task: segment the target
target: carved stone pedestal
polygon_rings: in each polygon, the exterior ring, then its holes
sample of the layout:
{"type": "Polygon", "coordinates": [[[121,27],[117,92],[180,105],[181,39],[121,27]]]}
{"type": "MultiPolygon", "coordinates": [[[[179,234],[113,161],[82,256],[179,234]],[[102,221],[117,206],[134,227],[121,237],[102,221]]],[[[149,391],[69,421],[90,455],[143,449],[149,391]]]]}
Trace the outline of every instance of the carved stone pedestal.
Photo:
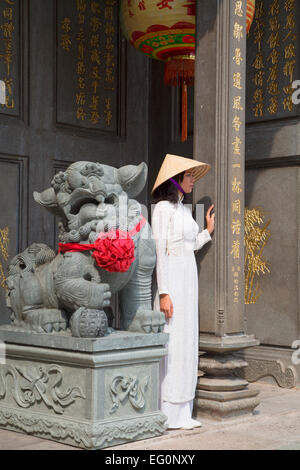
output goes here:
{"type": "Polygon", "coordinates": [[[202,339],[202,348],[205,343],[206,348],[209,352],[200,357],[199,369],[205,374],[198,381],[195,403],[198,417],[204,416],[216,419],[223,419],[244,414],[251,412],[257,407],[260,402],[258,396],[259,390],[248,390],[248,381],[241,377],[237,376],[239,371],[247,366],[247,362],[240,358],[232,354],[236,347],[241,347],[244,342],[244,347],[248,347],[258,342],[253,337],[245,335],[235,335],[237,336],[220,338],[202,339]]]}
{"type": "Polygon", "coordinates": [[[0,340],[4,341],[6,346],[6,364],[0,364],[0,428],[21,432],[75,446],[88,449],[98,449],[161,435],[165,430],[166,417],[159,410],[159,362],[166,353],[165,345],[169,339],[167,334],[143,334],[124,332],[116,332],[105,338],[89,339],[71,337],[68,333],[58,335],[52,334],[33,334],[22,332],[8,331],[3,326],[0,330],[0,340]]]}

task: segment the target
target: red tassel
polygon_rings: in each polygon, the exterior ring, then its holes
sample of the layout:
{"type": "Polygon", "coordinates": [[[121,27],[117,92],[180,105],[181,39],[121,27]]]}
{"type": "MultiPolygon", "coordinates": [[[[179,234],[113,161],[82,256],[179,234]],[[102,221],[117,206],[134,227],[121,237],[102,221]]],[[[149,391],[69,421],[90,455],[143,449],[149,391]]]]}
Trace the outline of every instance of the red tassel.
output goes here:
{"type": "Polygon", "coordinates": [[[188,108],[187,99],[187,84],[183,82],[182,89],[182,126],[181,141],[183,142],[187,140],[187,106],[188,108]]]}
{"type": "Polygon", "coordinates": [[[165,63],[165,69],[164,80],[165,84],[173,86],[182,86],[185,82],[188,86],[194,84],[194,65],[195,59],[174,59],[165,63]]]}
{"type": "Polygon", "coordinates": [[[172,86],[182,86],[182,93],[181,97],[182,101],[182,113],[181,118],[182,126],[181,141],[184,142],[187,138],[188,129],[187,128],[187,86],[194,84],[194,64],[195,60],[193,58],[189,59],[174,59],[169,61],[165,63],[165,67],[164,80],[165,84],[172,86]]]}

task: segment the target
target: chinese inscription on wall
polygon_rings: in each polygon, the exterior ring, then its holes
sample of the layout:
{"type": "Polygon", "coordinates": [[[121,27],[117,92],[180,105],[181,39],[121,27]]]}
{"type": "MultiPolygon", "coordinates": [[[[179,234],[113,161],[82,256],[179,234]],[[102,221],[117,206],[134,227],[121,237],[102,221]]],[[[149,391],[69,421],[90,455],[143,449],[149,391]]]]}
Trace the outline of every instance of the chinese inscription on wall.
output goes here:
{"type": "Polygon", "coordinates": [[[0,284],[2,289],[7,290],[6,282],[6,278],[4,264],[2,264],[8,262],[9,254],[8,250],[9,248],[9,229],[10,228],[6,227],[2,229],[0,229],[0,284]]]}
{"type": "Polygon", "coordinates": [[[117,128],[118,80],[118,0],[65,0],[57,3],[57,34],[58,38],[57,53],[57,122],[85,128],[116,132],[117,128]]]}
{"type": "Polygon", "coordinates": [[[20,69],[19,60],[20,60],[19,53],[19,22],[20,0],[0,0],[0,77],[5,85],[5,96],[4,103],[0,105],[0,112],[4,114],[15,115],[19,113],[18,107],[19,99],[18,94],[20,69]]]}
{"type": "Polygon", "coordinates": [[[299,78],[299,28],[300,21],[299,17],[300,9],[300,2],[296,0],[257,0],[256,4],[255,17],[247,41],[247,122],[287,117],[296,115],[298,111],[291,98],[293,91],[292,82],[299,78]]]}

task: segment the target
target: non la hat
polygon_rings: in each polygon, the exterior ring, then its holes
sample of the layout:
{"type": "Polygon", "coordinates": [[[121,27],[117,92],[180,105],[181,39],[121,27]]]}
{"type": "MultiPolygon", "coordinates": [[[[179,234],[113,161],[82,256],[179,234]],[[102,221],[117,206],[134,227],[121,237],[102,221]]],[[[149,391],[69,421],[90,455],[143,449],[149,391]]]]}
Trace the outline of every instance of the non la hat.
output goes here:
{"type": "Polygon", "coordinates": [[[196,181],[205,175],[209,170],[211,166],[209,164],[197,161],[192,159],[170,154],[167,154],[162,164],[155,182],[153,187],[152,192],[159,186],[167,180],[184,171],[193,170],[192,172],[195,180],[196,181]]]}

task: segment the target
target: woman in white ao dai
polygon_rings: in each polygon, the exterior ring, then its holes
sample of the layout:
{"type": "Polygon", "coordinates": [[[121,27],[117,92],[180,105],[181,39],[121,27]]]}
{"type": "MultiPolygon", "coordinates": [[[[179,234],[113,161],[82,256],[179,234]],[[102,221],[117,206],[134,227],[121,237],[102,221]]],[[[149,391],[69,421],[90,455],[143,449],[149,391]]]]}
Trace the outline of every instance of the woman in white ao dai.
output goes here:
{"type": "Polygon", "coordinates": [[[187,171],[176,178],[180,186],[175,187],[179,198],[175,204],[169,200],[160,200],[155,206],[152,217],[152,230],[156,244],[157,262],[156,266],[157,284],[157,290],[154,301],[154,309],[164,311],[166,318],[164,332],[169,333],[168,353],[161,363],[161,408],[168,419],[168,428],[180,428],[191,429],[202,424],[192,419],[193,400],[195,396],[198,372],[198,340],[199,336],[198,317],[198,275],[194,251],[200,249],[212,239],[210,235],[214,228],[214,217],[211,213],[212,205],[206,214],[207,228],[199,233],[199,227],[192,216],[191,209],[183,204],[183,195],[179,187],[186,193],[191,192],[194,184],[194,179],[191,172],[187,171]]]}

